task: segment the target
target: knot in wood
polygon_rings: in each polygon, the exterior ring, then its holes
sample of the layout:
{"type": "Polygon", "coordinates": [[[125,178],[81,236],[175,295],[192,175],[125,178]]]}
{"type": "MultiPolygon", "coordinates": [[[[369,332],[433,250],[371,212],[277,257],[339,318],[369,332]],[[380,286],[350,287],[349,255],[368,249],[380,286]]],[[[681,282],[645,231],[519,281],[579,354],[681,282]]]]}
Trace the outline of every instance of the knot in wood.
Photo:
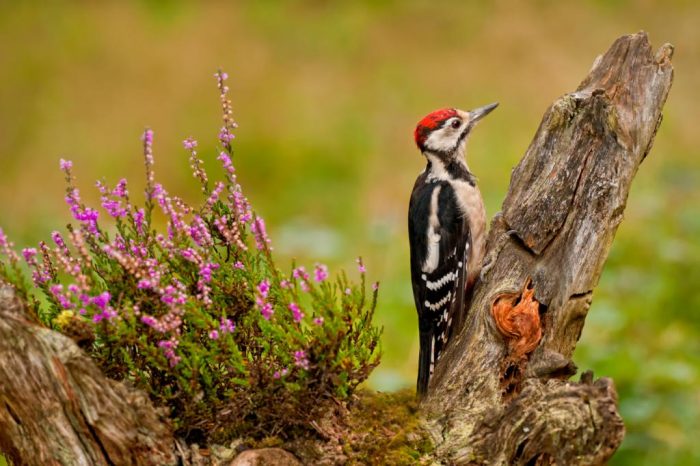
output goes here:
{"type": "Polygon", "coordinates": [[[508,344],[509,356],[516,361],[530,353],[535,349],[541,340],[542,330],[539,312],[539,303],[534,297],[534,289],[530,285],[529,279],[521,293],[508,293],[500,295],[494,302],[492,306],[492,314],[498,329],[508,344]]]}

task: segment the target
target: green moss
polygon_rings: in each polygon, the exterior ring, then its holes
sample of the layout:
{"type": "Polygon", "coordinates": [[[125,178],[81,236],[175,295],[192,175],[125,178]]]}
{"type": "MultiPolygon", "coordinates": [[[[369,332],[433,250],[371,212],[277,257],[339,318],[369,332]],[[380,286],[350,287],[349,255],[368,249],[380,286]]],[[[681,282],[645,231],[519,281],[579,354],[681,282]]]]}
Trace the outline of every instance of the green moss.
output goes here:
{"type": "Polygon", "coordinates": [[[343,449],[351,464],[381,464],[392,465],[417,464],[433,448],[430,441],[420,427],[420,419],[417,401],[413,390],[403,390],[398,392],[390,393],[363,391],[358,394],[358,401],[351,407],[348,426],[351,433],[343,449]]]}

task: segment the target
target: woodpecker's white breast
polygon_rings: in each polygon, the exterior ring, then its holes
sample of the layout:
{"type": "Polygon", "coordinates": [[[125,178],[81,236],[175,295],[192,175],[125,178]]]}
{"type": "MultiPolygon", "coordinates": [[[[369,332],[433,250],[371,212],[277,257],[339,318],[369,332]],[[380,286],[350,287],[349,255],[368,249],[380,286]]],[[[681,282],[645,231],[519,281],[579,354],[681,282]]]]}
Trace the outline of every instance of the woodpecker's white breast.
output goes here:
{"type": "Polygon", "coordinates": [[[468,218],[472,247],[467,266],[468,274],[468,281],[473,281],[479,273],[485,252],[485,243],[486,215],[482,197],[480,191],[477,186],[461,180],[450,179],[448,181],[451,185],[456,195],[460,209],[464,215],[468,218]]]}

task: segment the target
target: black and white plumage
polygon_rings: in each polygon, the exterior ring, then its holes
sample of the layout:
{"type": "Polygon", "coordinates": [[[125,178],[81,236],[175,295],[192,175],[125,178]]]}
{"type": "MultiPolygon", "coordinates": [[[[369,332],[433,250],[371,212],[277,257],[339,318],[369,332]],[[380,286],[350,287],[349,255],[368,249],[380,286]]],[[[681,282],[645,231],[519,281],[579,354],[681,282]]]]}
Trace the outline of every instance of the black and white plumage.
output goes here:
{"type": "Polygon", "coordinates": [[[476,180],[467,167],[464,154],[467,137],[477,121],[495,108],[495,104],[468,112],[454,109],[443,109],[426,116],[418,125],[415,132],[416,143],[428,162],[426,169],[415,182],[409,205],[408,225],[411,256],[411,274],[414,298],[419,320],[420,348],[417,390],[420,396],[425,394],[434,368],[450,338],[453,328],[458,328],[464,316],[465,300],[479,272],[484,253],[485,215],[482,198],[476,184],[476,180]]]}

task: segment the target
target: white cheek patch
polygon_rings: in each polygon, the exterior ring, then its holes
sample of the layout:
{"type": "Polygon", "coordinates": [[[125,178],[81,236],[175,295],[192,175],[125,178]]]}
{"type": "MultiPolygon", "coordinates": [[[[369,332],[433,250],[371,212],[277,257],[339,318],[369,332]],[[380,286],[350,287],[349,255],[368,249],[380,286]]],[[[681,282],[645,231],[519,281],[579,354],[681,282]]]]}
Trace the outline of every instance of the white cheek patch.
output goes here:
{"type": "Polygon", "coordinates": [[[432,150],[438,152],[448,152],[454,149],[456,142],[459,137],[459,133],[454,130],[451,127],[447,126],[437,130],[433,131],[427,139],[426,138],[425,146],[428,150],[432,150]]]}

